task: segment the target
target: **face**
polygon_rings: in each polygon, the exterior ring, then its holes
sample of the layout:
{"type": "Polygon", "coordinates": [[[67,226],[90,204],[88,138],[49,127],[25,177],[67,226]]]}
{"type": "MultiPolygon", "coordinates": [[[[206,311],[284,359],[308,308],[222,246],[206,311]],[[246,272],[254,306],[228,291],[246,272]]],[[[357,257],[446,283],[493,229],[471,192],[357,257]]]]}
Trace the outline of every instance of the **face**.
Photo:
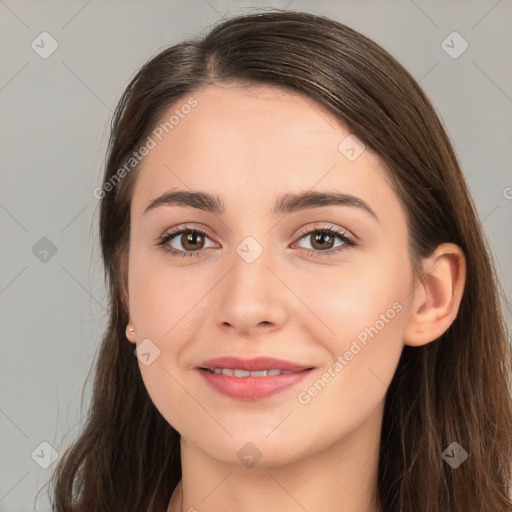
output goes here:
{"type": "Polygon", "coordinates": [[[167,129],[154,132],[132,196],[128,282],[130,323],[135,327],[141,374],[154,405],[187,443],[218,462],[242,465],[246,455],[261,458],[258,465],[270,467],[304,458],[352,438],[370,422],[375,426],[381,419],[385,395],[401,353],[413,278],[408,256],[406,216],[379,158],[350,135],[350,131],[323,107],[295,93],[267,85],[211,85],[174,104],[164,122],[177,110],[181,113],[167,129]],[[179,192],[208,194],[218,199],[211,201],[185,200],[176,196],[154,202],[164,194],[179,192]],[[301,200],[293,200],[294,195],[313,194],[301,200]]]}

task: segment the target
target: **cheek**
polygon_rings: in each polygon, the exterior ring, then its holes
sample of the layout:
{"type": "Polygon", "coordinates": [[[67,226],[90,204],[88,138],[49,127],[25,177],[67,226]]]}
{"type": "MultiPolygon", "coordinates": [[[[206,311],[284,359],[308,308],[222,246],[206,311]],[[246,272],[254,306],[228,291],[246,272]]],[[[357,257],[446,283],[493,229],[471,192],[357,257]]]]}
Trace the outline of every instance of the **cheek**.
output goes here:
{"type": "Polygon", "coordinates": [[[350,347],[351,341],[357,338],[363,345],[373,339],[383,340],[378,344],[400,343],[403,326],[401,311],[405,309],[405,302],[409,288],[409,281],[407,255],[401,256],[398,252],[393,254],[380,254],[378,258],[373,255],[359,255],[338,268],[326,267],[298,273],[289,279],[294,282],[294,292],[304,303],[304,323],[308,319],[309,327],[303,324],[302,328],[316,331],[316,340],[321,340],[333,357],[343,353],[350,347]]]}
{"type": "MultiPolygon", "coordinates": [[[[372,411],[383,398],[396,369],[403,346],[403,337],[407,296],[409,288],[409,275],[403,270],[407,269],[406,252],[403,258],[397,254],[379,258],[378,263],[360,265],[359,272],[352,268],[342,270],[333,279],[334,273],[315,279],[315,288],[307,297],[319,321],[315,321],[317,337],[329,354],[331,360],[315,379],[304,384],[301,389],[305,394],[300,404],[307,402],[321,415],[330,410],[329,402],[337,403],[348,417],[365,407],[372,411]]],[[[299,293],[306,293],[305,286],[299,293]]]]}
{"type": "Polygon", "coordinates": [[[137,265],[134,257],[130,285],[130,310],[133,322],[136,327],[138,343],[149,338],[157,348],[158,355],[148,366],[139,360],[138,364],[145,387],[153,403],[169,424],[180,431],[189,431],[191,425],[204,423],[204,413],[193,400],[183,384],[183,373],[179,363],[187,352],[187,342],[190,338],[191,330],[197,329],[200,299],[204,291],[195,287],[190,274],[186,272],[171,272],[168,267],[153,265],[137,265]],[[186,415],[179,411],[187,411],[186,415]]]}
{"type": "Polygon", "coordinates": [[[180,330],[194,314],[194,305],[198,304],[205,289],[205,285],[198,286],[193,274],[183,269],[178,269],[174,272],[167,266],[160,263],[150,264],[139,264],[139,260],[134,260],[130,268],[130,313],[138,332],[147,337],[163,340],[172,337],[175,332],[180,330]]]}
{"type": "MultiPolygon", "coordinates": [[[[313,378],[303,384],[297,391],[297,413],[295,419],[310,427],[301,442],[306,445],[316,438],[326,445],[357,430],[383,403],[387,390],[395,372],[403,347],[403,338],[405,307],[401,300],[401,289],[390,282],[382,283],[382,288],[367,288],[363,294],[360,287],[354,293],[339,294],[335,306],[326,302],[323,319],[337,334],[323,337],[323,343],[331,358],[326,367],[320,369],[313,378]],[[310,418],[323,419],[314,422],[310,418]]],[[[281,442],[285,442],[286,432],[282,432],[281,442]]],[[[312,450],[318,448],[313,441],[312,450]]],[[[303,435],[297,425],[299,436],[303,435]]]]}

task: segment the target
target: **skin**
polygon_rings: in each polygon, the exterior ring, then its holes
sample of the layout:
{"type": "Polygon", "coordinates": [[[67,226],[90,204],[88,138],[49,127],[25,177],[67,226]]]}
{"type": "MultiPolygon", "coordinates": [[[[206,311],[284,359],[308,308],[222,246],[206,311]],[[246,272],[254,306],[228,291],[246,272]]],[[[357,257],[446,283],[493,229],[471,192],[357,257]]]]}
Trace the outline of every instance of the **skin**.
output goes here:
{"type": "MultiPolygon", "coordinates": [[[[183,504],[179,485],[169,504],[168,512],[181,510],[254,512],[263,510],[369,512],[371,494],[376,490],[379,441],[385,394],[397,366],[404,344],[418,346],[431,342],[449,327],[458,311],[465,280],[465,258],[459,247],[442,243],[423,265],[428,278],[415,283],[408,255],[406,214],[388,181],[388,171],[378,157],[367,148],[355,161],[349,161],[337,146],[351,132],[322,106],[293,92],[269,85],[226,84],[210,86],[191,95],[199,102],[145,157],[132,197],[128,279],[129,341],[137,345],[148,338],[161,352],[149,366],[138,361],[142,377],[156,408],[181,435],[183,504]],[[223,396],[208,386],[195,368],[202,360],[229,355],[243,357],[266,355],[316,367],[299,385],[261,401],[242,401],[223,396]],[[277,216],[270,212],[277,196],[310,190],[348,193],[363,199],[378,216],[378,221],[360,207],[329,205],[277,216]],[[356,337],[397,303],[402,307],[355,356],[306,404],[298,402],[298,393],[306,391],[331,368],[339,355],[345,354],[356,337]],[[214,193],[224,201],[225,211],[222,216],[187,206],[167,205],[142,213],[150,201],[173,188],[214,193]],[[160,236],[184,224],[208,231],[208,236],[185,247],[180,234],[170,242],[176,250],[201,251],[200,257],[171,256],[156,245],[160,236]],[[303,232],[332,225],[356,240],[358,244],[333,253],[343,242],[339,239],[314,245],[314,235],[303,232]],[[254,262],[248,263],[235,250],[247,236],[252,236],[264,250],[254,262]],[[236,454],[250,441],[262,456],[253,468],[245,466],[236,454]]],[[[188,97],[169,108],[170,113],[187,101],[188,97]]]]}

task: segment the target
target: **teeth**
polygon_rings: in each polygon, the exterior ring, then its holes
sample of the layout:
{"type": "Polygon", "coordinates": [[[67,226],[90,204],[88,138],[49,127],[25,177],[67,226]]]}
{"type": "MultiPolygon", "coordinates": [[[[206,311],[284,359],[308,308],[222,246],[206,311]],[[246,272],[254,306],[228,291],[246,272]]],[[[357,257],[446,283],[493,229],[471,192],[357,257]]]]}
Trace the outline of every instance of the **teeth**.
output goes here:
{"type": "Polygon", "coordinates": [[[264,370],[260,371],[256,371],[250,372],[251,374],[251,376],[257,376],[255,377],[266,376],[267,374],[267,370],[264,370]]]}
{"type": "Polygon", "coordinates": [[[256,371],[251,371],[240,369],[218,368],[212,368],[208,370],[211,372],[218,375],[220,374],[228,376],[241,377],[254,377],[277,376],[283,374],[290,374],[294,372],[290,371],[277,369],[262,370],[256,371]]]}
{"type": "Polygon", "coordinates": [[[251,375],[251,373],[250,371],[235,369],[234,372],[234,376],[237,377],[247,377],[251,375]]]}

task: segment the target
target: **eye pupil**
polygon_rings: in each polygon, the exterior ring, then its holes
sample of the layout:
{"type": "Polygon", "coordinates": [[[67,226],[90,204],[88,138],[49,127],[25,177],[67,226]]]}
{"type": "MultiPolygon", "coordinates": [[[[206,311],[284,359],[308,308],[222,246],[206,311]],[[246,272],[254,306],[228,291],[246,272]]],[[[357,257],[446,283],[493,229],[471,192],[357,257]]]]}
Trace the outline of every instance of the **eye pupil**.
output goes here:
{"type": "Polygon", "coordinates": [[[324,232],[319,232],[313,235],[313,237],[314,243],[311,245],[315,246],[319,241],[320,243],[320,247],[321,249],[325,249],[326,247],[325,243],[321,243],[327,241],[324,239],[328,238],[327,239],[328,244],[330,241],[330,244],[328,248],[331,248],[334,237],[328,233],[324,232]]]}
{"type": "MultiPolygon", "coordinates": [[[[200,233],[193,231],[190,232],[182,234],[182,238],[181,242],[183,247],[187,250],[191,250],[199,248],[195,245],[198,243],[196,239],[199,238],[199,242],[203,242],[204,245],[204,238],[200,233]],[[187,247],[190,243],[193,247],[187,247]]],[[[201,246],[200,248],[202,248],[202,243],[201,246]]]]}

